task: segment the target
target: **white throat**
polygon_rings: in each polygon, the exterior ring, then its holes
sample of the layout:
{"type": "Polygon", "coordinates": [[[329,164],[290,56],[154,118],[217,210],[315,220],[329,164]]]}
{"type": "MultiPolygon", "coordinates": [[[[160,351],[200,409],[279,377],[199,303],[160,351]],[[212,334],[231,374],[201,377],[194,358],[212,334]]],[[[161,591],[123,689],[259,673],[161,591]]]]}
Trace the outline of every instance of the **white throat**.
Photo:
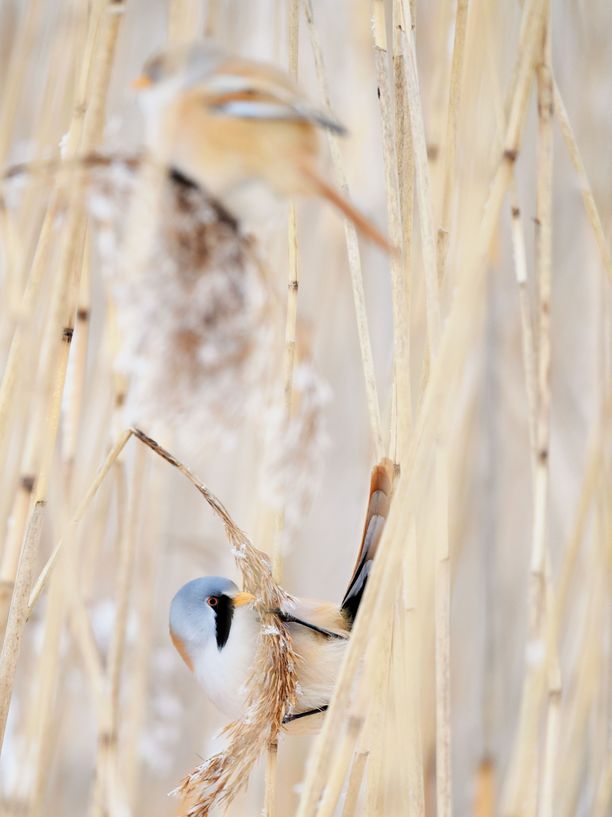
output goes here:
{"type": "Polygon", "coordinates": [[[215,638],[210,638],[202,650],[197,651],[193,661],[196,677],[216,706],[233,719],[244,714],[246,698],[246,682],[251,675],[260,632],[260,626],[255,612],[251,606],[244,606],[235,609],[227,642],[220,651],[215,638]]]}

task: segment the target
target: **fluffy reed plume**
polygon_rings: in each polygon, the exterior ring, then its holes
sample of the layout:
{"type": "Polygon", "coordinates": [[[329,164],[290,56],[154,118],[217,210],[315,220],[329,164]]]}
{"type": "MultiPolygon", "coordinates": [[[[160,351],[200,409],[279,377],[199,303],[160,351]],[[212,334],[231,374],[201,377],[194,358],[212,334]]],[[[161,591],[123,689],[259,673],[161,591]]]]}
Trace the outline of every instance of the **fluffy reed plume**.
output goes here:
{"type": "Polygon", "coordinates": [[[138,424],[157,434],[176,428],[183,440],[216,441],[229,446],[235,441],[237,423],[263,405],[271,338],[269,290],[248,240],[241,237],[237,223],[200,189],[174,174],[168,176],[160,196],[159,211],[143,215],[157,221],[148,256],[136,274],[124,264],[126,217],[137,179],[139,159],[101,158],[87,161],[91,178],[90,206],[98,229],[98,249],[116,308],[120,350],[115,366],[129,379],[124,414],[127,424],[138,424]]]}
{"type": "Polygon", "coordinates": [[[302,361],[293,372],[291,405],[289,407],[279,392],[271,401],[265,423],[265,444],[260,487],[262,500],[271,508],[284,513],[283,544],[291,541],[307,513],[316,494],[329,441],[324,411],[330,399],[330,390],[317,373],[310,361],[302,361]]]}
{"type": "Polygon", "coordinates": [[[153,440],[138,430],[134,430],[134,434],[160,456],[188,477],[223,523],[236,562],[242,574],[244,589],[256,596],[255,604],[262,622],[262,635],[252,672],[247,682],[247,706],[244,718],[229,724],[222,732],[228,740],[226,748],[208,759],[187,776],[177,791],[189,805],[188,817],[205,817],[214,805],[228,805],[247,782],[252,767],[267,745],[275,739],[282,726],[284,716],[290,712],[294,704],[296,687],[296,655],[286,625],[273,613],[291,597],[273,580],[270,561],[266,554],[254,547],[247,536],[234,522],[223,504],[174,457],[153,440]]]}

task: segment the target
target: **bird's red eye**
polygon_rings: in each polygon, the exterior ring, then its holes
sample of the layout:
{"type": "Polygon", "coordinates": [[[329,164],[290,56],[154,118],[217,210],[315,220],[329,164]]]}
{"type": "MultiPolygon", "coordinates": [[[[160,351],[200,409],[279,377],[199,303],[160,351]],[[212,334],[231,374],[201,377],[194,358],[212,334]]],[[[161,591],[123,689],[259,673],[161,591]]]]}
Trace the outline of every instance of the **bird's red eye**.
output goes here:
{"type": "Polygon", "coordinates": [[[208,596],[207,601],[208,605],[213,608],[217,606],[218,604],[218,598],[214,596],[208,596]]]}

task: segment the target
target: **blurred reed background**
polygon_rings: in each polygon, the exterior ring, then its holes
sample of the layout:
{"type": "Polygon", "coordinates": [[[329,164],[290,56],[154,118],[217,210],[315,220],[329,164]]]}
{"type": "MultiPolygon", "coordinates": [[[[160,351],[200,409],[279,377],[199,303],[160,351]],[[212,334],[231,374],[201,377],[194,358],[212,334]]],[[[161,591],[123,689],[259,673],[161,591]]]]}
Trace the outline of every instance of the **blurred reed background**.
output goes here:
{"type": "Polygon", "coordinates": [[[122,157],[141,146],[141,119],[130,83],[151,51],[205,33],[239,53],[292,69],[313,102],[331,107],[351,136],[330,151],[330,175],[346,173],[352,199],[403,249],[395,259],[346,233],[338,216],[318,201],[283,208],[249,243],[225,231],[218,255],[181,257],[169,200],[160,195],[140,218],[125,197],[130,171],[29,173],[3,183],[0,216],[2,288],[0,426],[1,624],[6,633],[0,663],[1,813],[8,815],[173,815],[182,807],[166,793],[215,746],[222,721],[168,642],[168,602],[183,582],[202,574],[238,575],[221,526],[189,482],[124,431],[132,421],[161,439],[223,502],[257,546],[274,553],[276,571],[289,593],[340,600],[358,547],[371,465],[388,453],[401,468],[392,515],[344,679],[320,738],[280,736],[276,777],[269,757],[266,794],[263,759],[230,814],[281,815],[604,816],[610,813],[612,770],[610,731],[610,606],[612,507],[610,500],[612,125],[612,7],[608,1],[370,0],[2,0],[0,165],[73,157],[99,150],[122,157]],[[32,587],[58,542],[61,554],[29,609],[32,587]],[[196,301],[183,278],[189,272],[211,281],[196,301]],[[237,311],[223,298],[228,275],[242,294],[237,311]],[[238,357],[222,357],[230,343],[242,343],[238,357]],[[213,303],[205,335],[198,322],[213,303]],[[364,663],[352,684],[353,661],[364,663]]]}

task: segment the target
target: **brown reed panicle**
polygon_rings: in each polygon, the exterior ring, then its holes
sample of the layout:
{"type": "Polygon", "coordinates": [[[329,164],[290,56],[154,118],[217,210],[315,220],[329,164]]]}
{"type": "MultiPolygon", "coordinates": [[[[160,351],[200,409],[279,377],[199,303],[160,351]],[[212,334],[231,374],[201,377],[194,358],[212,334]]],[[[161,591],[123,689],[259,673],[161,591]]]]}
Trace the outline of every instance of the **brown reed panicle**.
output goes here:
{"type": "Polygon", "coordinates": [[[203,496],[223,524],[237,564],[242,574],[244,588],[256,597],[255,604],[262,622],[262,635],[252,673],[247,682],[247,709],[244,718],[231,723],[222,731],[228,740],[225,749],[209,758],[188,775],[175,791],[190,805],[189,817],[205,817],[214,805],[228,805],[246,783],[253,765],[269,743],[275,739],[282,726],[283,718],[294,706],[297,677],[296,664],[299,659],[295,652],[286,625],[272,612],[292,598],[273,580],[270,558],[253,545],[245,533],[237,526],[224,506],[183,464],[155,441],[138,429],[131,429],[134,435],[188,478],[203,496]]]}
{"type": "Polygon", "coordinates": [[[141,164],[140,157],[95,156],[85,159],[90,178],[89,204],[96,227],[98,251],[116,310],[120,350],[116,366],[129,380],[124,411],[126,425],[139,425],[159,436],[171,428],[179,430],[187,440],[211,440],[232,446],[237,423],[263,405],[272,330],[271,324],[273,299],[251,243],[241,235],[236,221],[202,190],[176,174],[169,174],[161,192],[158,211],[150,214],[157,224],[146,262],[137,270],[126,269],[123,252],[128,211],[141,164]]]}

